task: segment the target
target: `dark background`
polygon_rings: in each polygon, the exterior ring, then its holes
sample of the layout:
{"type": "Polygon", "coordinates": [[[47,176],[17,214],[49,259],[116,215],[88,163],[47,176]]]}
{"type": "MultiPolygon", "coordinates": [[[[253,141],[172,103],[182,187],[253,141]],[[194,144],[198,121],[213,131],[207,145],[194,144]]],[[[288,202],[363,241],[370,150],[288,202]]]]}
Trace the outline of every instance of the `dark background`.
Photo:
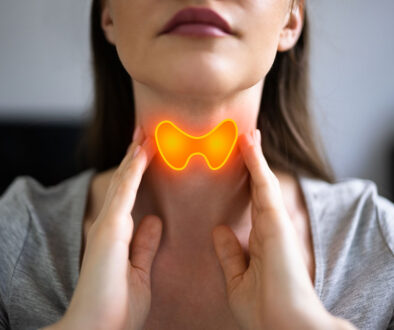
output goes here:
{"type": "Polygon", "coordinates": [[[75,152],[85,123],[67,122],[53,122],[49,123],[41,122],[9,122],[0,122],[0,151],[1,167],[0,178],[0,195],[15,177],[22,175],[30,175],[46,186],[55,184],[65,179],[78,173],[80,169],[78,160],[75,155],[75,152]]]}

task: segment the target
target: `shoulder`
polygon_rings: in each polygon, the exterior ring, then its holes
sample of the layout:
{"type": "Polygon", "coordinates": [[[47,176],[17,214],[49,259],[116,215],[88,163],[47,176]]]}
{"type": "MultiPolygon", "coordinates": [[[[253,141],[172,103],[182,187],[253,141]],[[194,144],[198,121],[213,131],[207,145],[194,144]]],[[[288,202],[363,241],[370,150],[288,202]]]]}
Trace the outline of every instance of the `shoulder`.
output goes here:
{"type": "Polygon", "coordinates": [[[379,194],[376,184],[372,181],[358,178],[348,178],[329,183],[316,179],[302,178],[301,181],[310,215],[317,263],[317,286],[319,294],[326,308],[333,314],[347,319],[360,328],[386,329],[393,315],[392,304],[394,298],[394,204],[379,194]]]}
{"type": "Polygon", "coordinates": [[[377,218],[379,223],[382,234],[386,239],[386,242],[392,253],[394,258],[394,204],[386,198],[377,195],[376,202],[377,218]]]}
{"type": "Polygon", "coordinates": [[[377,186],[373,181],[365,179],[348,177],[349,178],[337,179],[335,182],[331,183],[318,179],[307,177],[302,177],[302,180],[308,188],[308,191],[316,198],[321,199],[325,197],[329,197],[334,198],[336,204],[347,205],[366,196],[375,198],[377,194],[377,186]]]}
{"type": "Polygon", "coordinates": [[[6,289],[11,279],[13,268],[22,249],[28,231],[30,219],[28,208],[28,204],[26,200],[26,192],[28,189],[27,177],[18,177],[10,184],[0,198],[0,263],[3,267],[0,267],[0,294],[4,297],[6,293],[6,289]]]}
{"type": "Polygon", "coordinates": [[[386,198],[380,195],[376,184],[370,180],[358,178],[350,178],[338,179],[333,183],[329,183],[322,180],[305,177],[301,179],[306,197],[310,204],[310,209],[319,225],[323,231],[330,232],[334,235],[344,236],[344,232],[348,232],[348,236],[352,234],[357,236],[353,237],[354,243],[359,243],[363,235],[365,239],[373,239],[368,233],[374,232],[378,235],[374,239],[382,238],[392,257],[394,257],[394,204],[386,198]]]}
{"type": "Polygon", "coordinates": [[[77,211],[84,202],[84,193],[83,186],[94,170],[90,169],[77,175],[52,186],[44,186],[31,176],[20,176],[14,179],[0,197],[0,296],[7,297],[9,288],[14,274],[15,269],[25,250],[40,249],[47,246],[50,239],[57,240],[62,234],[61,230],[67,230],[67,223],[63,224],[64,218],[72,214],[73,210],[77,211]]]}

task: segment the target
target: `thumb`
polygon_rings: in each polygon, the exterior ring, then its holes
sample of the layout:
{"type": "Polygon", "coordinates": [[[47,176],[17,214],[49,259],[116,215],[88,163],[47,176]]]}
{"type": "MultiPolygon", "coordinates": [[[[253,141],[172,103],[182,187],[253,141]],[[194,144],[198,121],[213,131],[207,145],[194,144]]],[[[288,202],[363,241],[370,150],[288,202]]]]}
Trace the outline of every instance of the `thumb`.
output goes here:
{"type": "Polygon", "coordinates": [[[247,266],[244,254],[241,246],[237,238],[231,229],[225,225],[221,225],[214,228],[212,233],[214,246],[219,261],[224,273],[228,292],[231,292],[238,284],[247,269],[247,266]]]}
{"type": "Polygon", "coordinates": [[[146,279],[149,278],[153,261],[158,249],[161,237],[162,231],[162,222],[159,217],[152,215],[148,215],[143,218],[136,231],[132,240],[131,247],[131,256],[130,258],[131,266],[140,270],[147,276],[146,279]]]}

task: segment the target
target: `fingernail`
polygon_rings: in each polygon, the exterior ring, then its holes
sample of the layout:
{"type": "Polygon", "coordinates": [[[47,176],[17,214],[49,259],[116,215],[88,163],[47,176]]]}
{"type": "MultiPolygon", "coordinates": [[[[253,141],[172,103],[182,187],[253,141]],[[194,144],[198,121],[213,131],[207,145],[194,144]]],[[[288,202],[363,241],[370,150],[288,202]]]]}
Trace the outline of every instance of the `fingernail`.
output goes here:
{"type": "Polygon", "coordinates": [[[145,150],[146,151],[148,155],[154,155],[154,154],[156,151],[155,145],[156,147],[155,141],[152,137],[148,136],[147,136],[143,144],[142,145],[145,150]]]}
{"type": "Polygon", "coordinates": [[[257,142],[260,146],[261,144],[261,133],[260,129],[257,129],[256,132],[257,138],[257,142]]]}
{"type": "Polygon", "coordinates": [[[140,138],[141,134],[141,129],[140,125],[138,125],[135,130],[133,134],[133,138],[132,136],[133,141],[138,140],[136,139],[140,138]]]}
{"type": "Polygon", "coordinates": [[[257,135],[257,129],[254,129],[253,132],[253,140],[254,144],[258,144],[257,135]]]}
{"type": "Polygon", "coordinates": [[[147,146],[151,141],[151,139],[148,135],[148,137],[146,137],[142,145],[143,145],[143,147],[147,146]]]}
{"type": "Polygon", "coordinates": [[[135,149],[133,154],[132,157],[133,158],[135,158],[137,156],[141,149],[141,147],[139,144],[135,149]]]}
{"type": "Polygon", "coordinates": [[[251,132],[249,132],[245,134],[246,140],[250,145],[254,144],[254,135],[253,131],[251,132]]]}

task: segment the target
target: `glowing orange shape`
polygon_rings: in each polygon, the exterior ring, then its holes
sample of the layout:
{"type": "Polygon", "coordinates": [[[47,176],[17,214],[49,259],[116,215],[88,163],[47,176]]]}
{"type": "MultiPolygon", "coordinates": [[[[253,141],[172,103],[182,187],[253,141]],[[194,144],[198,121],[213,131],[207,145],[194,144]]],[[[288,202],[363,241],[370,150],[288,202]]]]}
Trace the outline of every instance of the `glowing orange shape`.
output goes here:
{"type": "Polygon", "coordinates": [[[207,134],[198,137],[192,136],[183,131],[170,121],[163,121],[158,124],[155,131],[155,138],[158,149],[163,159],[170,168],[180,171],[184,169],[193,155],[200,155],[204,157],[209,168],[213,170],[218,170],[225,164],[234,148],[238,135],[238,131],[236,123],[231,119],[226,119],[219,124],[207,134]]]}

